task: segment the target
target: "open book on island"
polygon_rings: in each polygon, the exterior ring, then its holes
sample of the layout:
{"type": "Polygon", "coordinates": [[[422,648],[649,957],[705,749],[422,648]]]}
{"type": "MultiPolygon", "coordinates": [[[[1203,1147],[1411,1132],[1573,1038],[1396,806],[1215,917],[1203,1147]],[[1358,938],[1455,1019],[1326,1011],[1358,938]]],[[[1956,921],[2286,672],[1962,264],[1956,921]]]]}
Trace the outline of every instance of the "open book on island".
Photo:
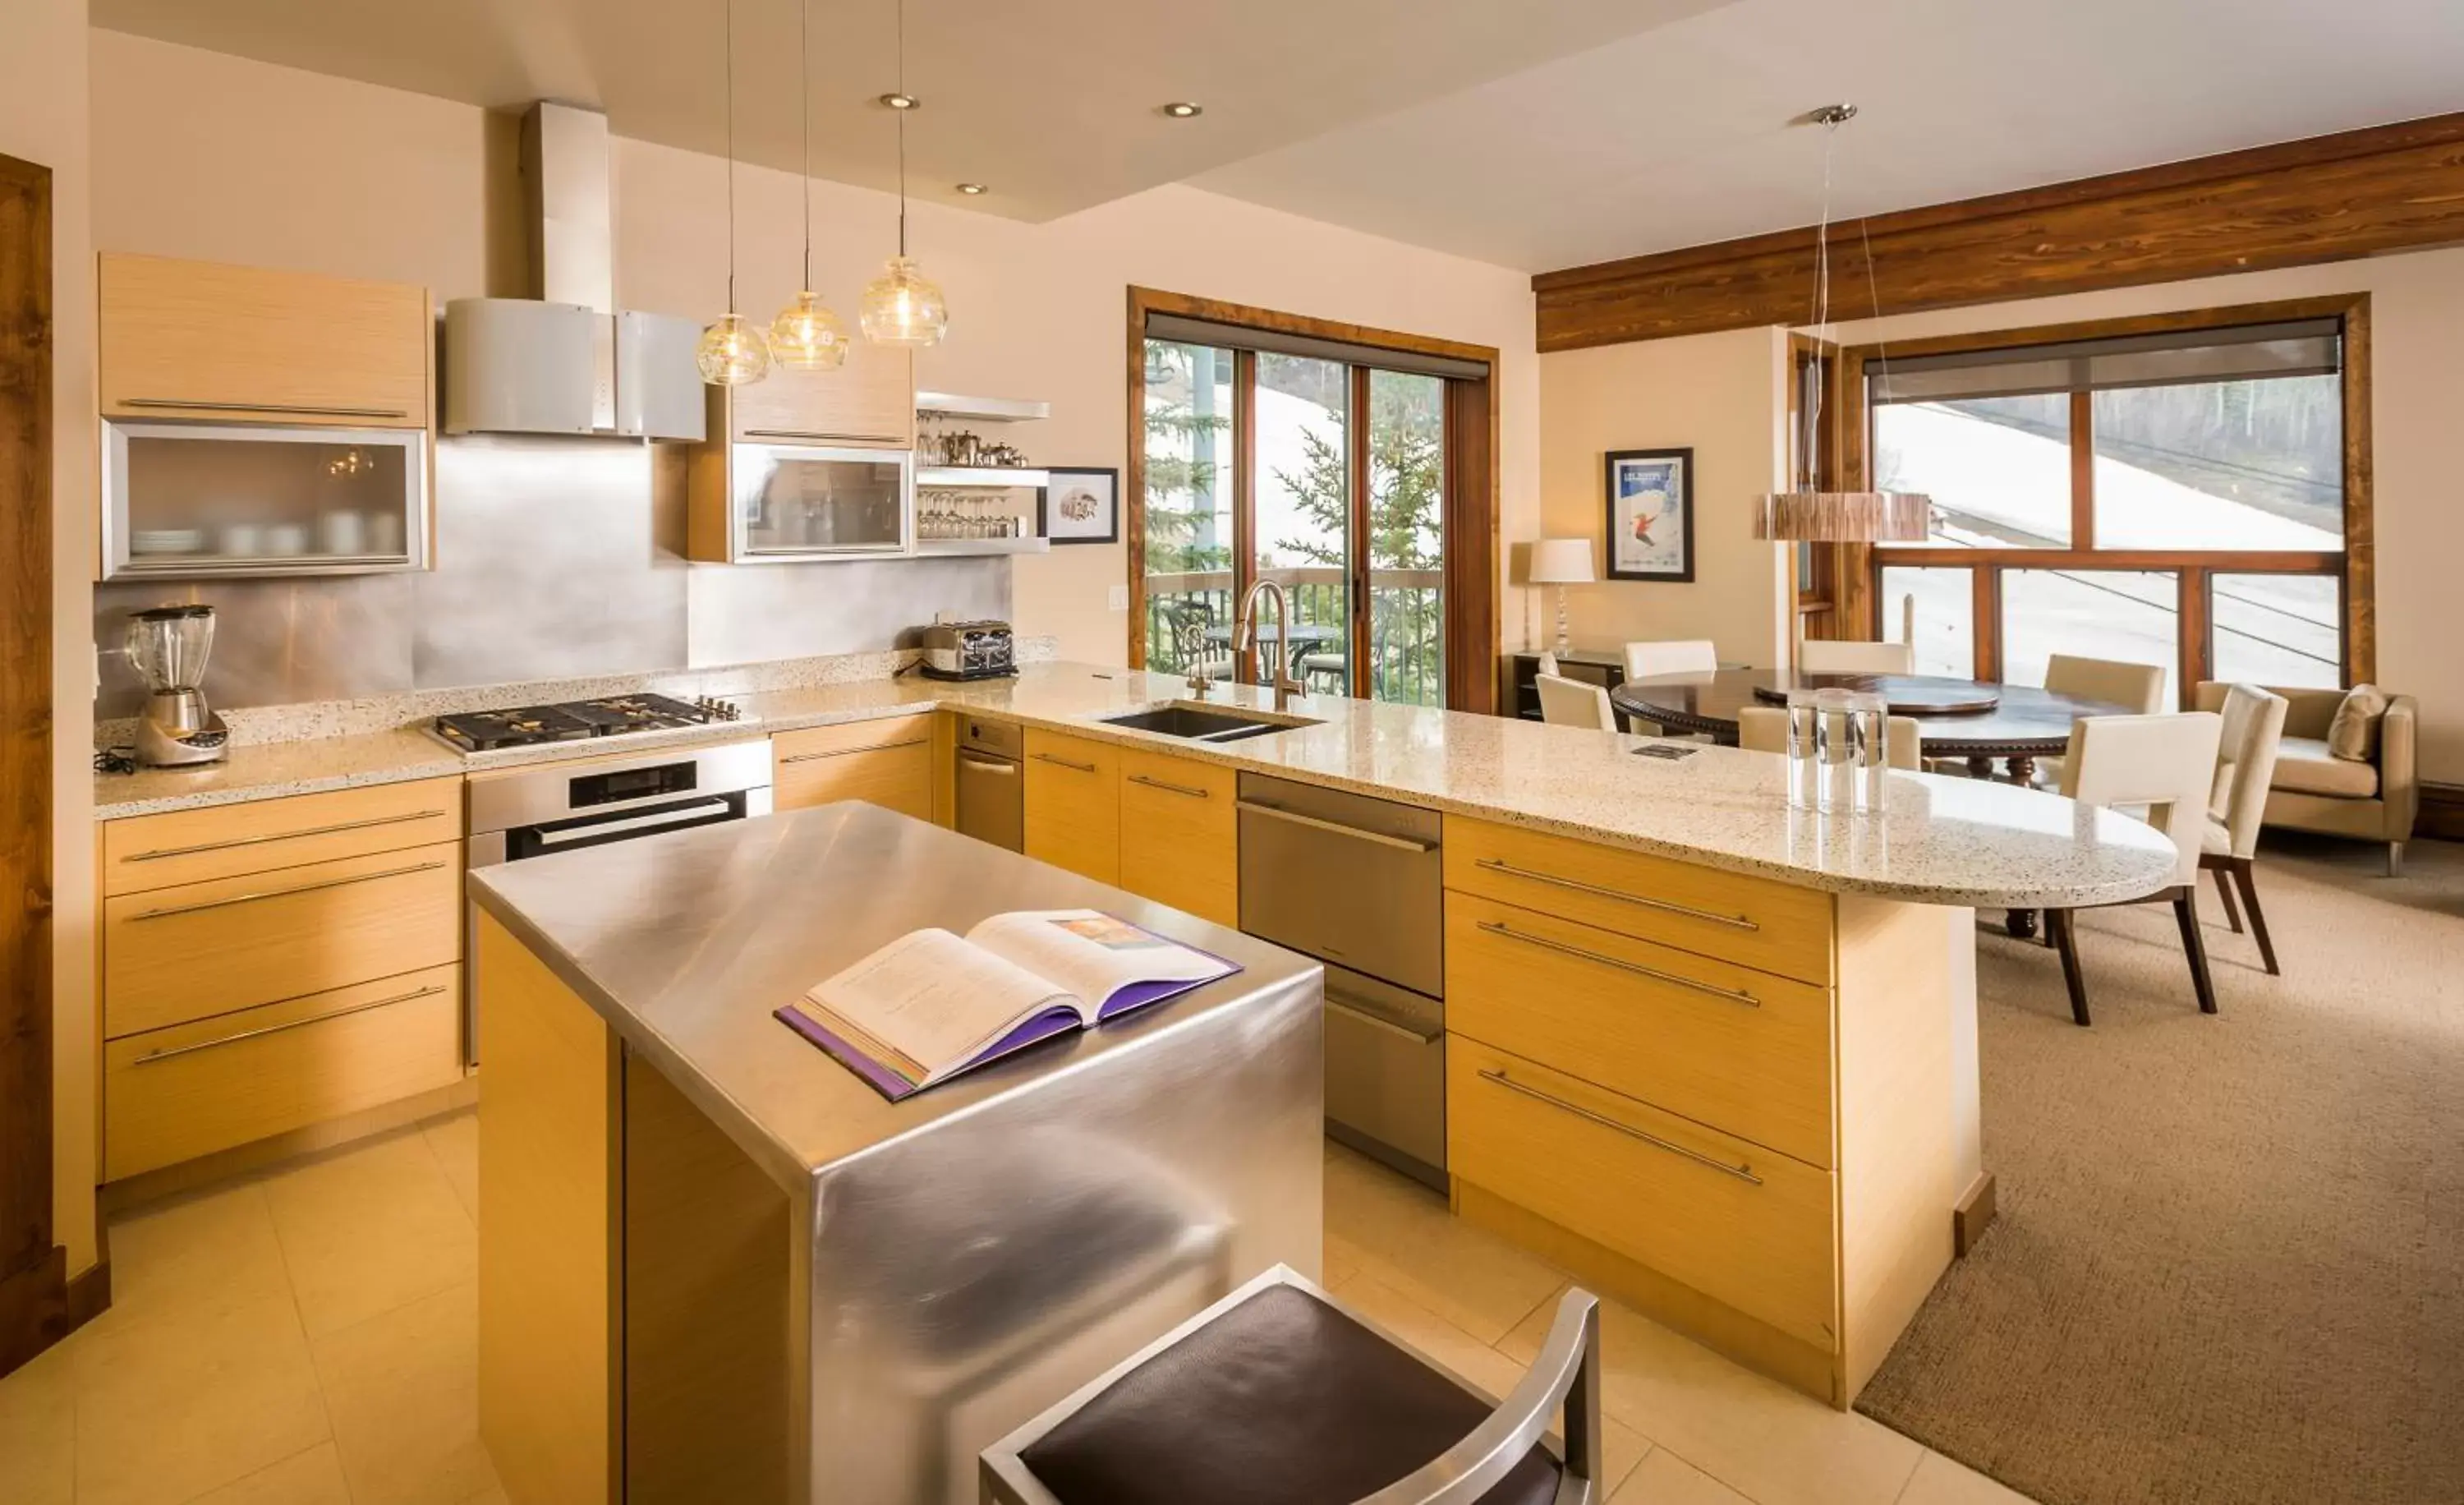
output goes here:
{"type": "Polygon", "coordinates": [[[961,937],[939,927],[911,932],[813,987],[775,1015],[894,1101],[1058,1033],[1094,1026],[1242,970],[1237,964],[1142,929],[1098,910],[1015,911],[990,917],[961,937]]]}

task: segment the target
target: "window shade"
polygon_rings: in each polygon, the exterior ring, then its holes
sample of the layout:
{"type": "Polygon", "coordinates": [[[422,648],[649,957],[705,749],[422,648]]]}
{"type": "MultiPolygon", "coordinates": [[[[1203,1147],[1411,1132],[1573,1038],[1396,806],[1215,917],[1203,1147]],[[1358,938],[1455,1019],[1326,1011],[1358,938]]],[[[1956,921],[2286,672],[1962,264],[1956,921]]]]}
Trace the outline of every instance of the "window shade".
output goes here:
{"type": "Polygon", "coordinates": [[[1151,340],[1299,356],[1393,371],[1431,375],[1452,380],[1481,380],[1490,375],[1487,363],[1261,329],[1178,315],[1149,313],[1145,336],[1151,340]]]}
{"type": "Polygon", "coordinates": [[[2319,320],[1883,360],[1868,367],[1871,400],[1877,404],[1982,398],[2335,374],[2341,368],[2341,321],[2319,320]]]}

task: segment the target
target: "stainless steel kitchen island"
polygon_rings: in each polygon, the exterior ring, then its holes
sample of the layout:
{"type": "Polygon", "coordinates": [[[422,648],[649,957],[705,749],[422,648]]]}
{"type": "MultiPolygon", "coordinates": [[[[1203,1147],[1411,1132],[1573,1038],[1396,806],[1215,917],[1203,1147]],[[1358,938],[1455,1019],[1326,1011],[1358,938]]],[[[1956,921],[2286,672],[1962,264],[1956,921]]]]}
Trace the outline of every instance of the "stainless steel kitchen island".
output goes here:
{"type": "Polygon", "coordinates": [[[1313,962],[1133,896],[869,806],[841,805],[487,869],[471,878],[485,1051],[480,1115],[481,1431],[515,1500],[943,1502],[973,1499],[977,1450],[1259,1271],[1281,1261],[1316,1275],[1321,1253],[1322,973],[1313,962]],[[1095,906],[1242,963],[1243,972],[1127,1020],[1062,1037],[894,1105],[772,1018],[771,1010],[891,939],[928,924],[961,931],[994,912],[1095,906]]]}

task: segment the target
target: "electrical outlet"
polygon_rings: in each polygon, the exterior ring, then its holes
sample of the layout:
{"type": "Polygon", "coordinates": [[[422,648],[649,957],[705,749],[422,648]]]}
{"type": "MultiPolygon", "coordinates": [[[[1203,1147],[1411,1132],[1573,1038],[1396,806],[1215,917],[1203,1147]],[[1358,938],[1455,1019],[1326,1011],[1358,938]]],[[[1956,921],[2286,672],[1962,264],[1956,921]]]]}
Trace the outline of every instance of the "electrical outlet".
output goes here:
{"type": "Polygon", "coordinates": [[[1108,594],[1108,607],[1111,611],[1125,612],[1129,609],[1129,591],[1126,584],[1117,584],[1110,587],[1108,594]]]}

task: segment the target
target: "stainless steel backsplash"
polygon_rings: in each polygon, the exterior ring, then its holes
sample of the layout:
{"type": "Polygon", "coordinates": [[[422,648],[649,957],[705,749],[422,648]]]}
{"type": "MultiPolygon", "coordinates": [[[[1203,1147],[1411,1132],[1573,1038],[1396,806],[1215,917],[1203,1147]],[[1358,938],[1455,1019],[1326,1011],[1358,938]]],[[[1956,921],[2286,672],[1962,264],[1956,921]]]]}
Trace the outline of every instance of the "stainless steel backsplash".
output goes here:
{"type": "Polygon", "coordinates": [[[605,674],[631,674],[888,649],[938,611],[1005,619],[1011,604],[1011,567],[1006,558],[741,566],[692,564],[683,558],[685,450],[602,439],[466,437],[439,440],[436,454],[436,568],[397,575],[97,585],[95,638],[102,652],[99,719],[135,715],[143,687],[121,652],[129,610],[174,600],[216,606],[217,636],[205,685],[213,705],[246,707],[605,674]]]}

